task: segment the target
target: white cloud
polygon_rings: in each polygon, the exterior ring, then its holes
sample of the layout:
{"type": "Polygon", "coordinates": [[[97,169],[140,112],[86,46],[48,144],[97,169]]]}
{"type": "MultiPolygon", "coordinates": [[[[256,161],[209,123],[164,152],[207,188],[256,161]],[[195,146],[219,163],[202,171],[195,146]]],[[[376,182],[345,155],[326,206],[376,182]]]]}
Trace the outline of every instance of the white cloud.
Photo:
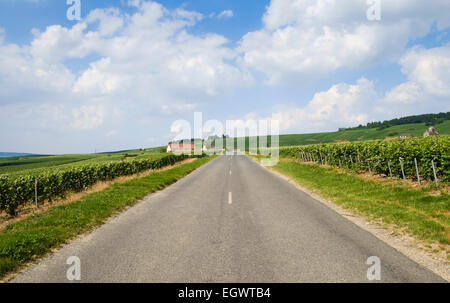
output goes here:
{"type": "MultiPolygon", "coordinates": [[[[340,127],[354,126],[372,121],[376,121],[410,115],[437,112],[450,110],[450,90],[447,86],[450,82],[450,45],[440,47],[429,49],[416,47],[405,53],[399,60],[403,72],[409,80],[396,86],[383,94],[375,90],[373,81],[362,78],[352,85],[344,83],[333,85],[329,90],[316,93],[312,99],[303,107],[282,105],[275,108],[273,114],[268,119],[279,120],[281,132],[312,132],[336,130],[340,127]]],[[[249,119],[255,116],[254,112],[244,118],[249,119]]]]}
{"type": "MultiPolygon", "coordinates": [[[[77,129],[94,129],[113,119],[112,113],[120,112],[125,119],[143,120],[145,116],[162,114],[167,115],[186,112],[238,87],[249,86],[252,82],[251,74],[234,63],[239,53],[224,45],[229,41],[218,34],[192,35],[186,30],[204,17],[199,13],[182,9],[169,10],[156,2],[140,1],[129,1],[129,5],[136,6],[137,11],[130,16],[117,8],[97,9],[90,12],[84,20],[69,28],[58,25],[48,26],[44,32],[33,30],[34,38],[30,44],[21,46],[3,41],[3,32],[0,30],[0,104],[13,104],[17,107],[23,104],[33,103],[32,108],[36,109],[38,104],[59,106],[66,116],[74,116],[75,120],[68,124],[77,129]],[[70,59],[88,63],[88,67],[76,73],[67,67],[70,59]],[[101,110],[114,107],[113,111],[101,110]],[[100,59],[86,61],[93,57],[100,59]]],[[[35,113],[46,114],[36,110],[35,113]]]]}
{"type": "Polygon", "coordinates": [[[95,128],[102,124],[104,120],[105,113],[103,107],[99,106],[83,106],[77,109],[72,109],[73,120],[72,124],[71,124],[73,128],[83,130],[87,130],[95,128]]]}
{"type": "Polygon", "coordinates": [[[414,111],[415,113],[441,111],[443,108],[450,111],[450,103],[448,100],[450,93],[449,85],[450,81],[450,45],[429,49],[425,49],[421,47],[416,47],[407,52],[399,61],[402,67],[402,71],[409,80],[391,89],[381,101],[380,99],[379,111],[384,112],[388,109],[390,111],[414,111]]]}
{"type": "Polygon", "coordinates": [[[336,125],[347,124],[358,124],[366,122],[368,118],[367,111],[366,109],[371,107],[376,97],[376,94],[374,88],[374,83],[364,78],[360,78],[355,85],[350,85],[344,83],[332,86],[327,92],[316,93],[305,109],[309,120],[314,121],[325,121],[328,123],[335,123],[336,125]]]}
{"type": "Polygon", "coordinates": [[[128,4],[129,6],[140,7],[142,1],[140,0],[128,0],[128,4]]]}
{"type": "Polygon", "coordinates": [[[234,16],[234,14],[232,10],[223,10],[225,11],[220,12],[217,16],[218,19],[229,18],[230,18],[234,16]]]}
{"type": "Polygon", "coordinates": [[[446,0],[435,0],[432,5],[428,2],[419,0],[382,1],[382,21],[375,22],[366,20],[367,1],[349,0],[343,6],[342,1],[332,0],[272,0],[263,18],[264,28],[244,35],[239,49],[243,54],[243,61],[247,66],[266,73],[269,84],[279,84],[299,81],[328,74],[344,67],[364,67],[387,61],[395,61],[402,53],[409,39],[424,36],[428,32],[435,21],[439,30],[450,26],[450,2],[446,0]]]}
{"type": "Polygon", "coordinates": [[[426,93],[442,96],[450,96],[450,90],[449,86],[450,82],[450,44],[445,46],[431,49],[425,49],[421,47],[416,47],[409,51],[401,58],[400,63],[402,66],[402,70],[408,77],[410,81],[421,85],[423,89],[426,93]]]}
{"type": "MultiPolygon", "coordinates": [[[[281,132],[312,132],[327,131],[346,126],[352,126],[367,123],[370,119],[370,114],[366,109],[373,106],[378,95],[374,88],[374,83],[362,77],[353,85],[342,83],[334,85],[327,91],[316,93],[305,107],[298,107],[294,105],[278,105],[271,116],[261,119],[278,120],[281,132]]],[[[259,119],[257,113],[251,113],[243,119],[259,119]]]]}
{"type": "MultiPolygon", "coordinates": [[[[316,93],[304,107],[297,104],[277,105],[268,118],[279,119],[282,132],[317,132],[365,123],[369,121],[420,113],[438,111],[449,108],[450,58],[450,45],[427,50],[419,46],[405,51],[405,46],[411,39],[426,35],[434,21],[438,29],[450,27],[450,1],[437,0],[432,3],[418,0],[382,1],[381,22],[371,22],[366,19],[366,0],[347,0],[345,4],[337,0],[272,0],[263,18],[264,27],[243,37],[236,49],[231,48],[225,36],[213,34],[192,35],[188,29],[204,18],[202,14],[180,8],[171,10],[155,2],[132,0],[127,3],[134,7],[129,14],[117,8],[97,9],[90,12],[84,20],[69,28],[59,25],[48,26],[44,31],[33,30],[33,39],[27,46],[6,42],[4,29],[0,28],[0,128],[19,130],[46,130],[46,134],[61,133],[86,137],[92,134],[92,144],[97,144],[95,137],[112,136],[122,125],[133,132],[133,138],[121,137],[121,145],[130,147],[138,139],[160,138],[170,120],[199,109],[240,87],[253,85],[252,71],[262,71],[270,84],[296,83],[329,74],[343,68],[361,68],[388,61],[399,63],[408,80],[386,92],[376,92],[374,82],[363,77],[354,83],[339,83],[324,91],[316,93]]],[[[228,18],[233,16],[231,9],[213,15],[217,18],[228,18]]],[[[247,115],[244,120],[260,116],[255,112],[247,115]]],[[[267,96],[261,103],[271,102],[267,96]]]]}
{"type": "Polygon", "coordinates": [[[98,21],[99,23],[98,31],[101,36],[107,36],[115,33],[124,26],[124,18],[120,10],[116,8],[109,8],[107,9],[96,9],[90,12],[86,20],[87,23],[94,23],[98,21]]]}
{"type": "Polygon", "coordinates": [[[80,92],[103,95],[107,94],[111,94],[115,92],[120,89],[121,83],[123,79],[117,74],[102,72],[107,69],[108,69],[111,64],[111,59],[108,57],[100,60],[91,64],[89,69],[84,72],[77,80],[73,87],[73,91],[76,93],[80,92]]]}
{"type": "Polygon", "coordinates": [[[422,93],[421,87],[417,83],[413,82],[405,82],[395,87],[388,92],[387,93],[385,99],[388,103],[394,103],[406,105],[413,104],[419,101],[422,93]]]}

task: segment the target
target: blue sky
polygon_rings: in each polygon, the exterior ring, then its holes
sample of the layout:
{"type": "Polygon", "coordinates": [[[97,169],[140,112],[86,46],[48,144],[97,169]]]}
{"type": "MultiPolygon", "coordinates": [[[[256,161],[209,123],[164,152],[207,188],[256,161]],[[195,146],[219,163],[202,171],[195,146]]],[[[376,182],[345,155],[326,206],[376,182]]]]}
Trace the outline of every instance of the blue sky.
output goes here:
{"type": "Polygon", "coordinates": [[[193,120],[194,112],[202,112],[205,120],[248,119],[279,119],[281,133],[295,133],[331,131],[344,127],[413,114],[448,111],[450,107],[450,5],[448,1],[399,0],[394,3],[381,0],[381,19],[377,21],[366,20],[367,3],[361,0],[327,1],[298,0],[246,1],[225,0],[159,1],[81,1],[81,21],[69,21],[65,15],[69,5],[60,0],[0,0],[0,151],[41,153],[84,153],[164,145],[175,136],[173,122],[179,119],[193,120]]]}
{"type": "MultiPolygon", "coordinates": [[[[236,42],[249,31],[256,30],[262,26],[262,22],[261,18],[265,11],[265,8],[271,1],[263,0],[229,1],[230,0],[202,0],[182,1],[172,0],[170,1],[160,1],[166,8],[173,9],[181,7],[189,10],[193,10],[206,15],[213,13],[219,13],[225,10],[232,10],[234,16],[233,20],[224,20],[218,23],[216,19],[206,19],[190,30],[192,33],[199,34],[214,32],[225,36],[232,41],[236,42]]],[[[59,24],[68,27],[73,26],[73,21],[69,21],[66,17],[66,12],[69,6],[62,0],[43,0],[39,1],[25,0],[0,0],[0,18],[2,26],[8,29],[8,41],[21,44],[29,42],[32,38],[31,29],[36,28],[44,31],[47,26],[55,24],[59,24]]],[[[85,17],[93,9],[99,8],[120,7],[123,11],[131,13],[136,10],[127,6],[127,1],[113,0],[95,0],[93,1],[81,0],[82,6],[82,17],[85,17]]]]}

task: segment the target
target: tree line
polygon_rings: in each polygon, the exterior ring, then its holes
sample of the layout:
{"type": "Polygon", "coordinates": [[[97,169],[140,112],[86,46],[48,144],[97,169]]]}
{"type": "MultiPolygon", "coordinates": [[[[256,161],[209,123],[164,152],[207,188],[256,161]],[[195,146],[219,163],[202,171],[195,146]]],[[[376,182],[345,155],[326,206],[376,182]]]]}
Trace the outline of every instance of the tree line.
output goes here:
{"type": "Polygon", "coordinates": [[[368,122],[365,126],[360,124],[359,126],[350,128],[339,128],[339,132],[340,131],[352,129],[377,128],[379,130],[387,128],[398,125],[418,123],[424,123],[428,126],[435,125],[442,123],[446,120],[450,120],[450,112],[443,113],[442,112],[437,114],[428,114],[416,115],[408,116],[400,118],[394,118],[396,119],[374,122],[368,122]]]}

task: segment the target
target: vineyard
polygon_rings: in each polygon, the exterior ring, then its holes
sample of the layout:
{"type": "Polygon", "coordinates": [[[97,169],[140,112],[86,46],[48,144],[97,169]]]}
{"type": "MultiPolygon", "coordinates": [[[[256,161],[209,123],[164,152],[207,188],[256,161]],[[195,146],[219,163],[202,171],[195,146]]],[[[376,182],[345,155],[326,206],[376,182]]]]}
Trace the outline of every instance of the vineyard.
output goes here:
{"type": "Polygon", "coordinates": [[[133,150],[125,152],[117,153],[69,155],[63,155],[31,156],[0,158],[0,175],[5,174],[12,178],[20,177],[25,175],[46,173],[52,171],[70,170],[75,166],[98,164],[112,162],[135,160],[155,160],[163,157],[167,155],[166,153],[133,150]]]}
{"type": "Polygon", "coordinates": [[[362,142],[319,144],[280,148],[280,156],[296,158],[306,162],[312,162],[352,169],[356,171],[367,171],[371,174],[383,174],[387,176],[405,178],[411,178],[419,181],[424,179],[436,181],[450,182],[450,136],[436,136],[436,137],[389,140],[364,141],[362,142]]]}
{"type": "Polygon", "coordinates": [[[172,165],[189,157],[186,155],[167,155],[153,159],[144,159],[128,161],[104,162],[95,162],[91,164],[78,165],[63,169],[50,169],[46,171],[36,170],[29,173],[23,172],[19,175],[12,178],[8,175],[0,175],[0,211],[5,211],[14,216],[18,207],[34,201],[37,202],[46,200],[51,201],[56,198],[63,198],[68,192],[80,192],[100,181],[108,181],[120,176],[125,176],[134,174],[151,169],[157,169],[165,166],[172,165]]]}

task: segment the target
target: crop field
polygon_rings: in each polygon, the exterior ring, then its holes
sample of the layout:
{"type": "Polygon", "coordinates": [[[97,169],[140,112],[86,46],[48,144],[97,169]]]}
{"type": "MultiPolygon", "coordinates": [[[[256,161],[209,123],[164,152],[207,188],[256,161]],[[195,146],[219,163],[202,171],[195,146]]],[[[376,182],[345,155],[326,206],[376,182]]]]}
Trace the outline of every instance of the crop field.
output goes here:
{"type": "Polygon", "coordinates": [[[16,178],[24,175],[37,174],[68,170],[78,166],[97,164],[111,162],[138,160],[153,160],[161,158],[168,154],[161,152],[161,148],[151,148],[153,149],[123,151],[119,152],[92,154],[81,155],[35,156],[28,156],[0,158],[0,175],[7,175],[11,178],[16,178]]]}
{"type": "Polygon", "coordinates": [[[0,159],[0,174],[9,174],[25,170],[30,170],[42,168],[47,168],[59,166],[67,164],[72,164],[97,157],[94,155],[65,155],[63,156],[34,156],[12,157],[4,158],[0,159]]]}
{"type": "Polygon", "coordinates": [[[78,192],[84,190],[98,181],[112,180],[116,177],[134,174],[149,169],[154,169],[173,164],[186,158],[188,156],[177,156],[161,152],[161,148],[153,148],[148,150],[135,150],[107,153],[80,155],[38,156],[21,156],[4,158],[0,159],[0,211],[5,211],[13,215],[18,207],[34,201],[37,195],[39,202],[65,196],[69,192],[78,192]]]}
{"type": "Polygon", "coordinates": [[[69,164],[47,168],[37,168],[33,170],[29,170],[17,171],[15,175],[11,176],[6,174],[0,176],[0,211],[5,211],[12,215],[16,215],[16,209],[20,206],[28,203],[42,201],[46,200],[50,202],[56,198],[64,198],[68,192],[80,192],[95,184],[96,182],[112,180],[117,177],[136,174],[151,169],[158,169],[165,166],[172,165],[189,157],[188,155],[159,154],[126,154],[117,154],[111,157],[105,156],[111,161],[107,161],[102,157],[87,160],[69,164]]]}
{"type": "Polygon", "coordinates": [[[445,135],[425,138],[416,138],[389,140],[378,140],[344,143],[317,144],[300,146],[284,147],[280,149],[280,155],[285,157],[296,158],[306,162],[312,162],[352,169],[358,171],[367,171],[374,174],[382,174],[393,177],[410,178],[419,181],[425,179],[436,181],[436,179],[446,182],[450,182],[450,136],[445,135]]]}

